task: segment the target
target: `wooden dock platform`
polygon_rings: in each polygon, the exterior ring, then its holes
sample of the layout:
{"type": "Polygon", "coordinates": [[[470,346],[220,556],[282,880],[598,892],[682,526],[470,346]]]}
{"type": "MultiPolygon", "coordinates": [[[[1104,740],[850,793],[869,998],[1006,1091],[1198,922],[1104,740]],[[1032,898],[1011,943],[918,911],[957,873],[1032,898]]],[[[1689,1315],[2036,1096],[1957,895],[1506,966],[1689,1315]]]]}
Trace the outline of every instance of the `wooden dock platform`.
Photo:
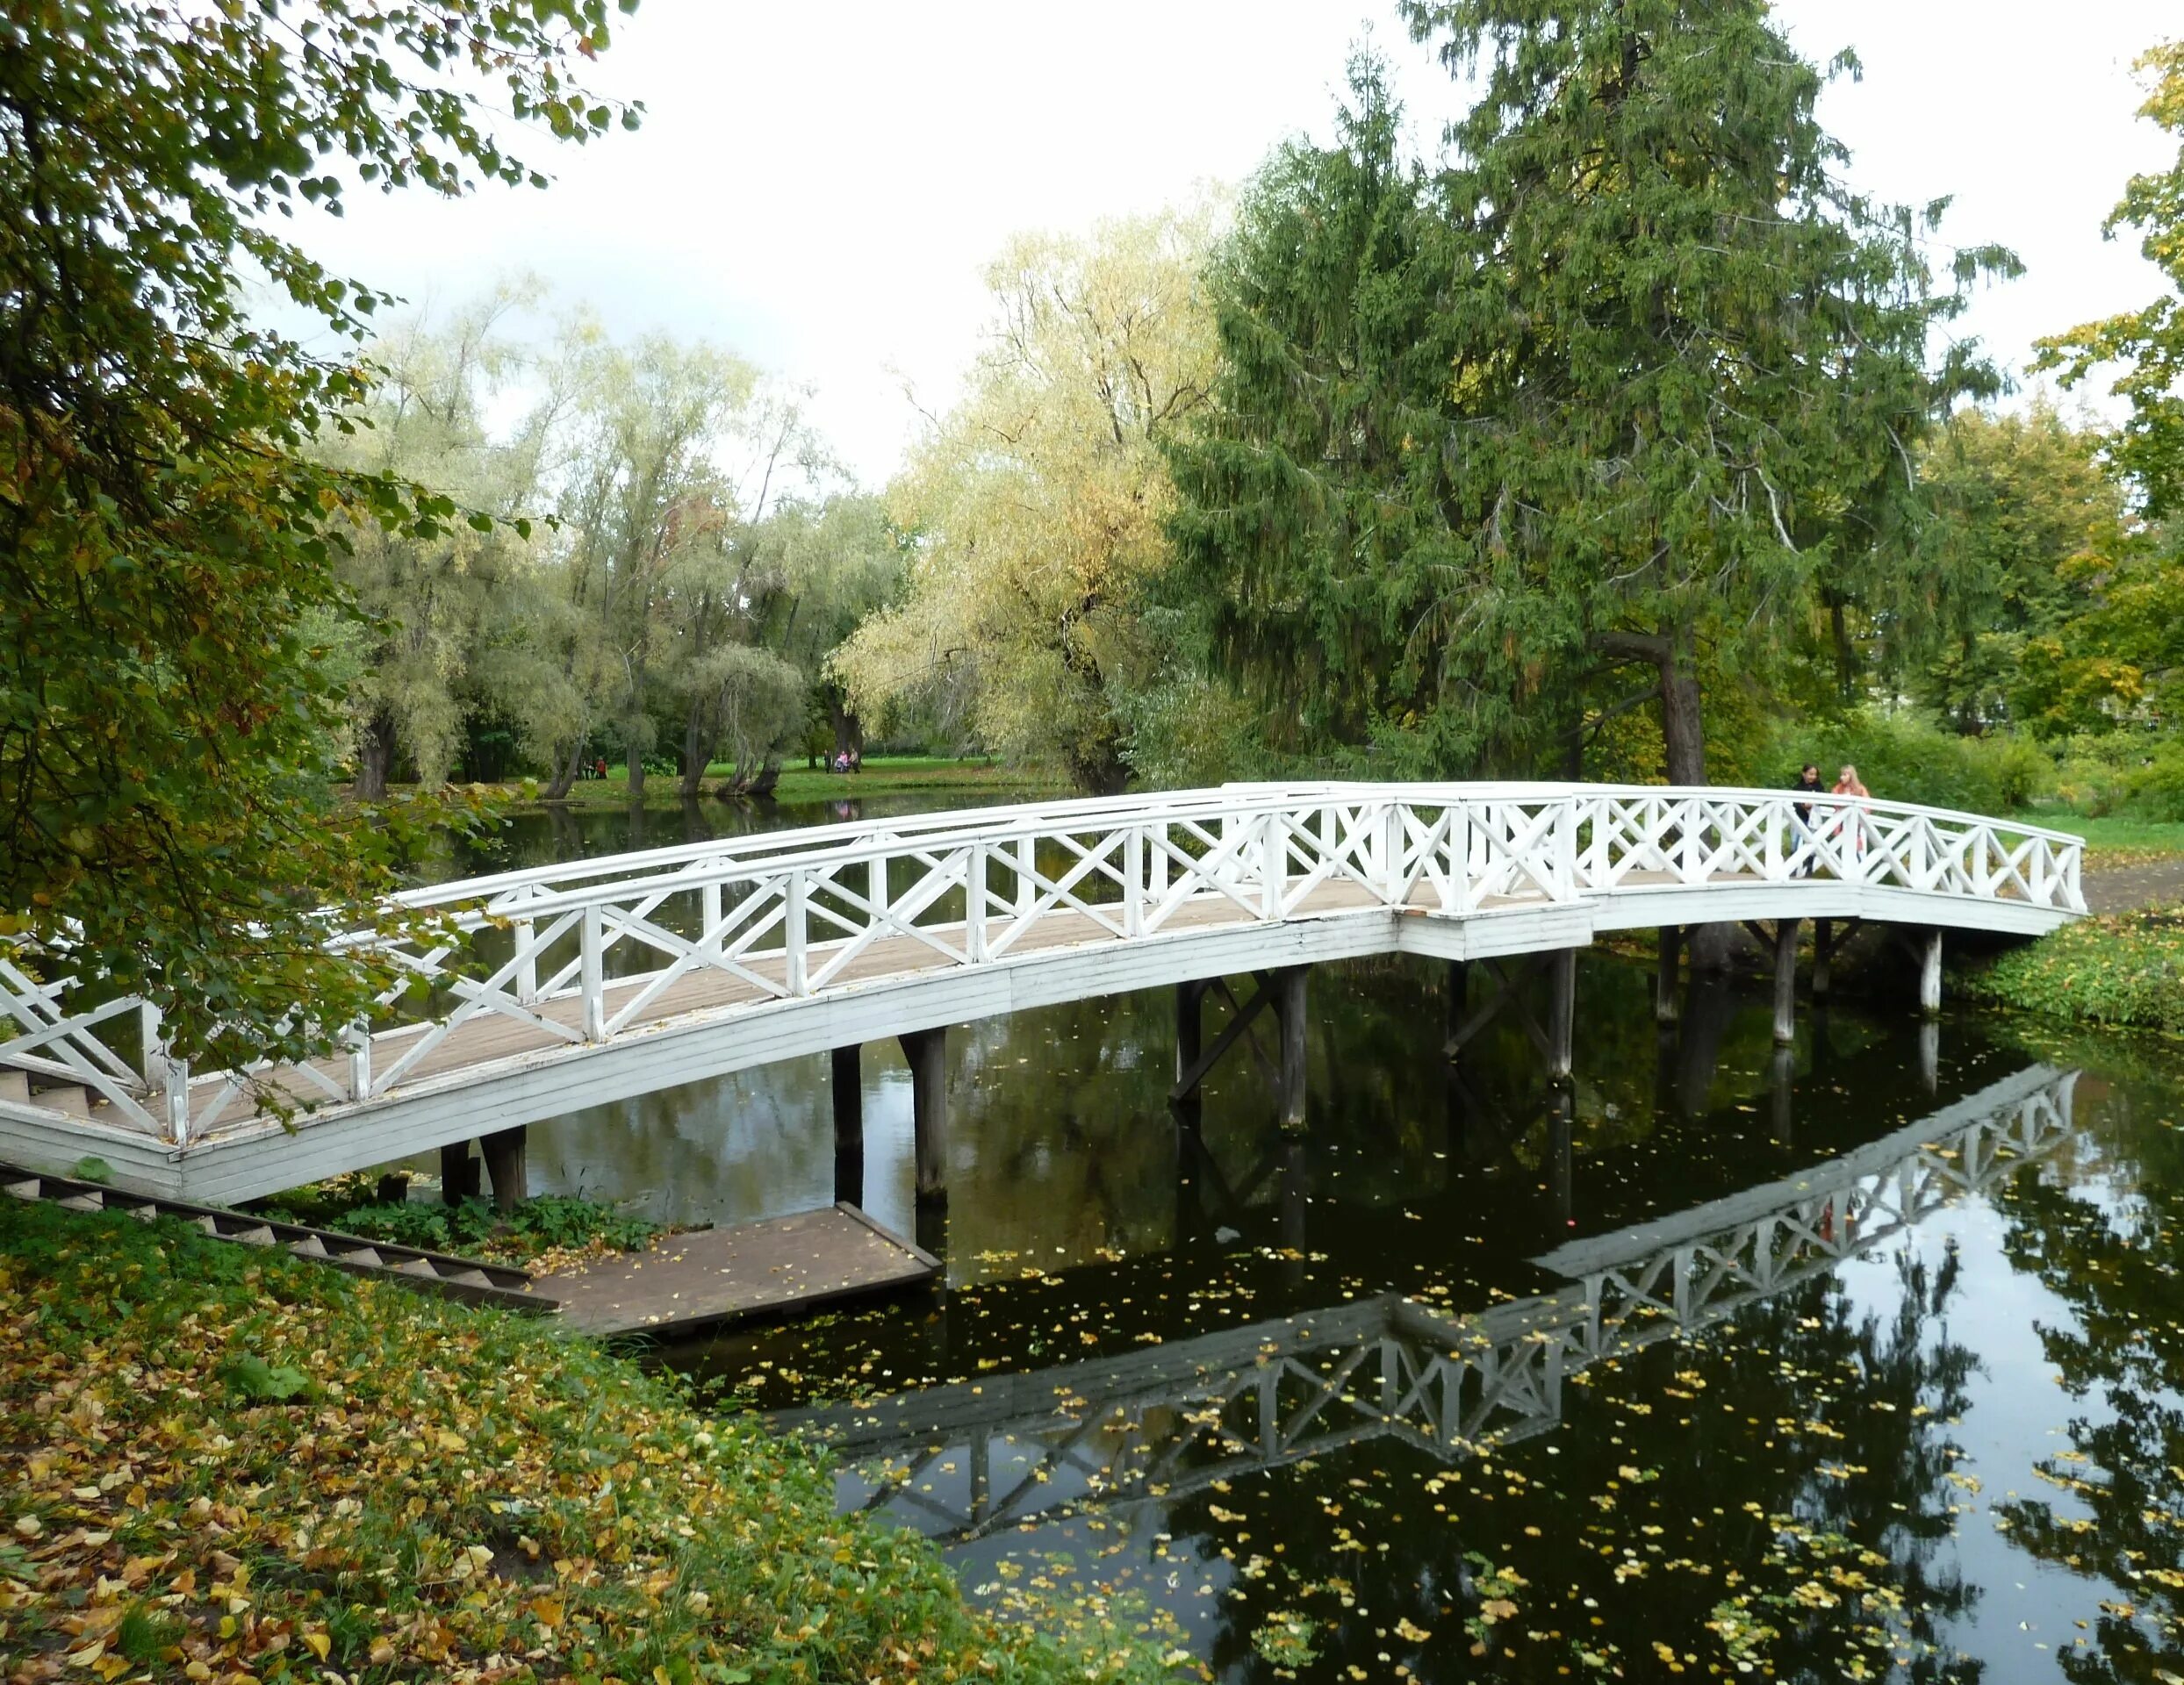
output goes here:
{"type": "Polygon", "coordinates": [[[833,1301],[920,1285],[939,1273],[940,1261],[875,1222],[855,1206],[842,1203],[778,1219],[664,1237],[645,1251],[607,1258],[578,1272],[540,1280],[539,1289],[559,1302],[563,1319],[573,1329],[595,1336],[677,1332],[757,1316],[787,1315],[833,1301]]]}

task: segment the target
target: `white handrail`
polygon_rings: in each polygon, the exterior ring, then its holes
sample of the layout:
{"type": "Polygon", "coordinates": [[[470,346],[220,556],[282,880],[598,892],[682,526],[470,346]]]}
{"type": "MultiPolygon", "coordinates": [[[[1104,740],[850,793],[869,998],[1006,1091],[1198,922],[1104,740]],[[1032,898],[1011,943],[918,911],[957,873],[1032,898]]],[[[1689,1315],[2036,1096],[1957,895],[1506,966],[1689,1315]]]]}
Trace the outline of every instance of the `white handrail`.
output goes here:
{"type": "MultiPolygon", "coordinates": [[[[464,1023],[488,1015],[517,1022],[552,1045],[599,1043],[637,1025],[684,979],[716,973],[759,999],[795,999],[851,986],[853,964],[880,943],[900,941],[909,968],[988,966],[1022,959],[1046,921],[1066,921],[1061,943],[1160,938],[1188,907],[1218,909],[1231,923],[1340,916],[1392,907],[1447,916],[1726,883],[1865,885],[1973,901],[2008,901],[2065,915],[2082,913],[2080,838],[2044,828],[1908,804],[1795,791],[1529,783],[1329,783],[1266,784],[947,812],[744,836],[490,875],[405,893],[401,907],[445,911],[449,932],[427,950],[362,930],[334,937],[334,947],[372,946],[442,996],[437,1016],[370,1036],[356,1031],[341,1073],[297,1066],[289,1088],[313,1102],[365,1103],[421,1079],[430,1055],[464,1023]],[[616,974],[610,959],[643,952],[650,967],[616,974]]],[[[140,1062],[125,1060],[102,1039],[127,1014],[114,1006],[71,1020],[56,1007],[64,983],[34,984],[11,968],[0,972],[0,1022],[13,1021],[22,1045],[0,1043],[0,1062],[53,1080],[65,1071],[179,1147],[219,1120],[252,1072],[195,1079],[147,1036],[140,1062]]]]}

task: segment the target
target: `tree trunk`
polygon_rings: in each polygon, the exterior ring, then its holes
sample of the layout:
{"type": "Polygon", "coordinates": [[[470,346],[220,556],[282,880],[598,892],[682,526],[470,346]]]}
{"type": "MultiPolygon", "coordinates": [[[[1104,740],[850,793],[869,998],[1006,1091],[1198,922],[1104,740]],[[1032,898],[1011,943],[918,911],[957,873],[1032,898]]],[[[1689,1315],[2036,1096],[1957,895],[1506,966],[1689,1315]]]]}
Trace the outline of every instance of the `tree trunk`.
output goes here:
{"type": "Polygon", "coordinates": [[[361,800],[375,801],[384,800],[397,744],[392,716],[383,708],[375,711],[360,736],[356,775],[353,787],[353,796],[361,800]]]}
{"type": "Polygon", "coordinates": [[[855,760],[861,760],[863,733],[861,720],[846,707],[839,693],[830,692],[828,698],[835,755],[849,754],[855,760]]]}
{"type": "MultiPolygon", "coordinates": [[[[1701,690],[1695,670],[1692,632],[1690,627],[1664,622],[1655,635],[1617,632],[1596,635],[1595,643],[1603,651],[1625,660],[1649,663],[1656,671],[1668,783],[1679,786],[1701,786],[1706,783],[1701,690]]],[[[1694,973],[1725,970],[1734,938],[1732,928],[1721,923],[1693,926],[1687,936],[1687,959],[1694,973]]]]}
{"type": "Polygon", "coordinates": [[[625,756],[629,797],[633,800],[641,799],[644,792],[645,769],[643,764],[643,751],[633,744],[626,750],[625,756]]]}
{"type": "Polygon", "coordinates": [[[715,734],[709,728],[709,711],[702,699],[693,698],[686,720],[679,795],[686,802],[696,799],[702,792],[702,785],[716,744],[715,734]]]}
{"type": "Polygon", "coordinates": [[[750,780],[744,792],[754,799],[771,799],[778,784],[781,771],[777,756],[768,755],[757,774],[750,780]]]}
{"type": "Polygon", "coordinates": [[[544,794],[544,799],[550,801],[564,800],[579,775],[586,746],[586,741],[580,736],[573,745],[568,756],[554,774],[544,794]]]}

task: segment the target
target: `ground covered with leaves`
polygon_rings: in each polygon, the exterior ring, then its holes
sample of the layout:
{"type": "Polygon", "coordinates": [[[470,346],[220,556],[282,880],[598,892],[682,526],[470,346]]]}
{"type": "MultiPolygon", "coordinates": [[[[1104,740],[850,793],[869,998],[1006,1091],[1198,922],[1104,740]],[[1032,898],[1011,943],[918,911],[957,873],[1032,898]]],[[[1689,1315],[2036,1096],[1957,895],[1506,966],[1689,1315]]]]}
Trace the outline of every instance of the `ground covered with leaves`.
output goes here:
{"type": "Polygon", "coordinates": [[[0,1201],[0,1652],[10,1683],[48,1679],[360,1681],[554,1680],[643,1681],[1144,1678],[1159,1661],[1139,1638],[1079,1618],[1063,1638],[967,1611],[952,1576],[921,1539],[833,1515],[832,1482],[821,1460],[739,1420],[709,1421],[671,1383],[531,1320],[442,1303],[311,1265],[207,1241],[180,1227],[0,1201]]]}
{"type": "Polygon", "coordinates": [[[1964,992],[1976,1000],[2068,1020],[2184,1034],[2184,906],[2172,906],[2083,920],[1968,973],[1963,980],[1964,992]]]}

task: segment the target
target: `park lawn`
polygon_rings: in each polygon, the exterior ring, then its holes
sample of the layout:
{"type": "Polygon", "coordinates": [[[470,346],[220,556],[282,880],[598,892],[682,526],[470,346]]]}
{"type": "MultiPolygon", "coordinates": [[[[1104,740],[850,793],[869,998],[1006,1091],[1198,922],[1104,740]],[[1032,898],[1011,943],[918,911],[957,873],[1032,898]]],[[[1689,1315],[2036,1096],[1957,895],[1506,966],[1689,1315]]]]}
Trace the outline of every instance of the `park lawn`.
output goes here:
{"type": "MultiPolygon", "coordinates": [[[[933,756],[893,756],[868,758],[859,774],[837,774],[796,764],[784,769],[772,799],[786,803],[807,803],[905,794],[960,797],[988,800],[996,798],[1033,799],[1054,793],[1061,783],[1052,772],[1039,769],[1011,766],[984,759],[933,756]]],[[[566,799],[575,805],[625,805],[628,800],[627,768],[614,764],[605,779],[580,780],[566,799]]],[[[679,783],[673,775],[648,776],[644,799],[647,806],[679,806],[679,783]]],[[[708,769],[708,791],[733,772],[730,765],[716,762],[708,769]]]]}
{"type": "Polygon", "coordinates": [[[0,1642],[11,1679],[592,1681],[1153,1679],[1163,1666],[1147,1638],[1105,1625],[1110,1616],[1054,1610],[1045,1630],[972,1612],[938,1554],[913,1534],[833,1514],[831,1480],[819,1455],[743,1419],[708,1420],[672,1381],[528,1318],[446,1303],[303,1261],[210,1241],[182,1227],[0,1199],[0,1642]]]}
{"type": "Polygon", "coordinates": [[[2084,837],[2087,846],[2087,864],[2091,868],[2116,867],[2184,856],[2184,823],[2109,817],[2088,818],[2065,810],[2033,811],[2022,815],[2028,822],[2084,837]]]}

